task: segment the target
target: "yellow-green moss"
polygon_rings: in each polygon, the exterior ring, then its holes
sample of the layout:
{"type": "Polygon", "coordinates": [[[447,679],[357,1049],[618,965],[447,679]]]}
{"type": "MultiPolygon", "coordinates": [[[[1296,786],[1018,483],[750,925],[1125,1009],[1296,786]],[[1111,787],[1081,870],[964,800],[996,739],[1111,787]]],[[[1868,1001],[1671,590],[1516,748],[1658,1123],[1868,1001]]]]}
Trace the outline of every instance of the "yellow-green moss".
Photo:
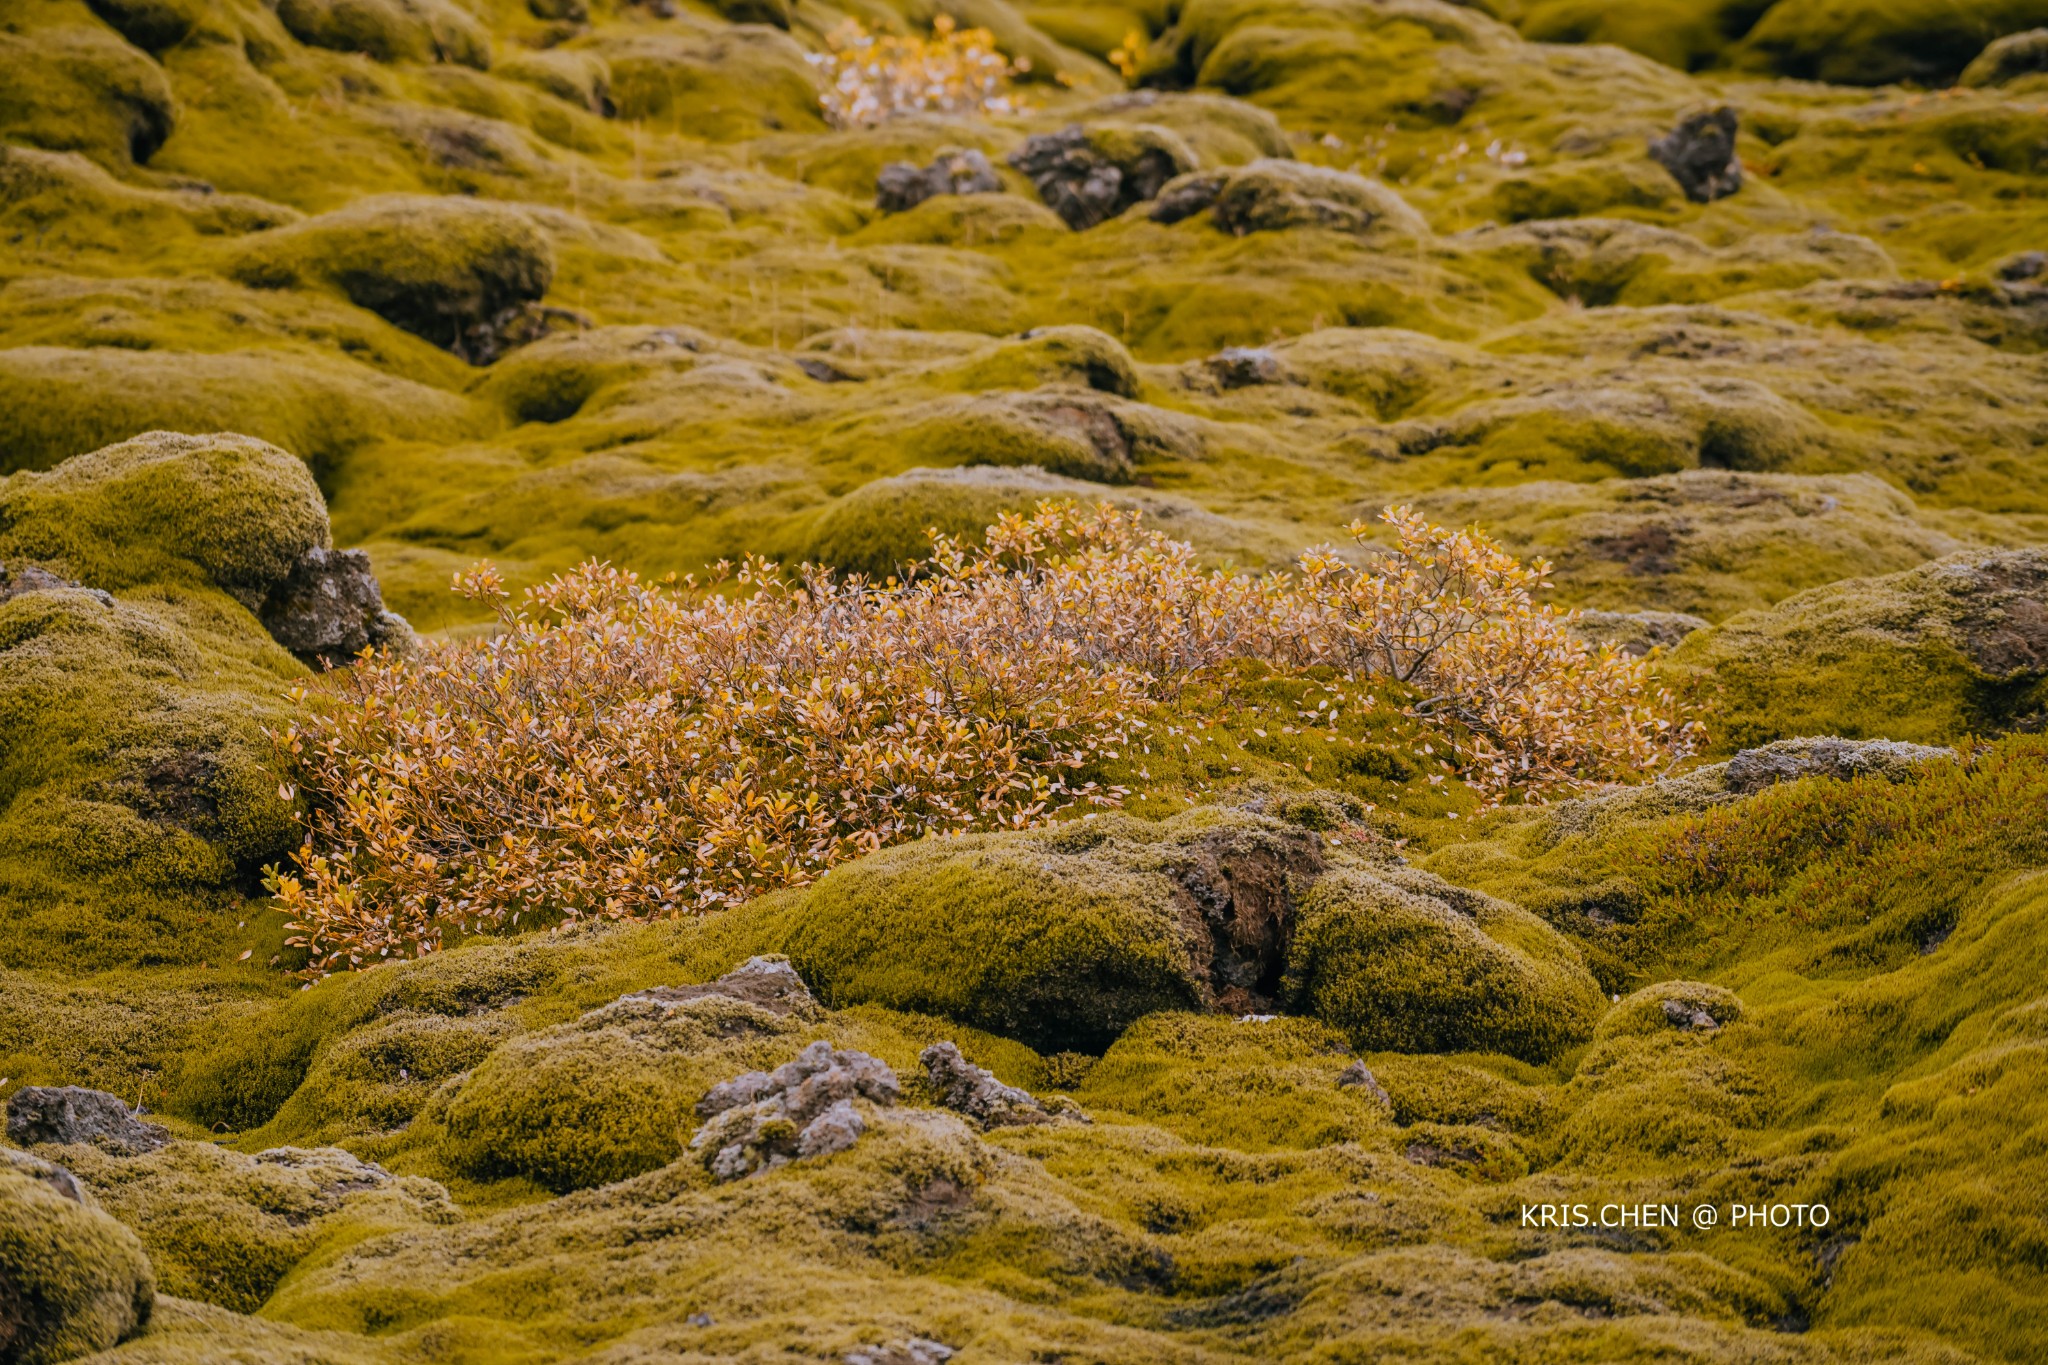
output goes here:
{"type": "Polygon", "coordinates": [[[1528,912],[1405,870],[1360,869],[1333,870],[1304,898],[1289,948],[1289,995],[1304,1009],[1343,1031],[1362,1050],[1425,1051],[1495,1051],[1530,1060],[1547,1059],[1585,1038],[1604,1008],[1599,989],[1570,943],[1528,912]]]}
{"type": "Polygon", "coordinates": [[[115,591],[158,582],[196,581],[222,590],[254,610],[286,578],[305,551],[330,544],[325,504],[305,464],[265,442],[234,435],[194,436],[153,433],[70,459],[45,473],[25,472],[0,480],[0,563],[19,558],[38,560],[91,586],[115,591]]]}
{"type": "Polygon", "coordinates": [[[487,321],[506,308],[541,297],[556,273],[553,249],[529,216],[509,207],[446,197],[395,196],[367,199],[340,210],[246,239],[231,266],[240,281],[264,289],[324,282],[354,302],[445,348],[460,349],[468,327],[487,321]]]}
{"type": "Polygon", "coordinates": [[[148,162],[170,136],[176,121],[176,104],[169,84],[157,64],[101,26],[40,28],[30,38],[15,32],[0,32],[0,138],[50,150],[84,152],[107,166],[148,162]]]}
{"type": "Polygon", "coordinates": [[[0,1288],[7,1292],[0,1319],[9,1360],[24,1365],[50,1365],[109,1348],[147,1326],[154,1305],[155,1283],[151,1265],[133,1234],[106,1214],[62,1197],[45,1184],[0,1167],[0,1288]]]}
{"type": "Polygon", "coordinates": [[[824,126],[818,80],[801,47],[786,35],[763,27],[727,27],[685,17],[661,30],[607,38],[594,45],[611,70],[611,96],[619,117],[668,133],[721,140],[736,140],[768,132],[821,130],[824,126]]]}
{"type": "Polygon", "coordinates": [[[279,0],[277,16],[291,35],[307,45],[363,54],[383,63],[451,61],[481,69],[490,66],[489,36],[468,12],[446,0],[279,0]]]}
{"type": "Polygon", "coordinates": [[[1896,0],[1882,5],[1860,0],[1778,0],[1752,27],[1734,58],[1741,64],[1769,69],[1789,76],[1858,85],[1913,81],[1932,84],[1952,80],[1993,38],[2048,23],[2048,5],[2038,0],[1987,0],[1963,10],[1937,0],[1896,0]]]}
{"type": "Polygon", "coordinates": [[[1125,841],[1156,837],[1140,822],[1100,821],[1101,842],[1092,829],[1016,836],[969,835],[902,846],[835,870],[812,889],[787,898],[763,915],[774,941],[822,997],[836,1005],[870,1002],[901,1010],[942,1015],[1048,1050],[1099,1050],[1145,1012],[1194,1004],[1200,998],[1190,942],[1174,908],[1172,883],[1134,863],[1125,841]]]}
{"type": "Polygon", "coordinates": [[[48,1146],[41,1149],[76,1173],[111,1215],[140,1232],[163,1292],[244,1312],[259,1309],[285,1275],[316,1249],[330,1255],[351,1243],[399,1229],[453,1220],[456,1214],[444,1191],[424,1179],[391,1177],[338,1150],[281,1149],[253,1157],[204,1142],[178,1142],[138,1157],[113,1157],[86,1146],[48,1146]]]}
{"type": "Polygon", "coordinates": [[[2032,608],[2019,605],[2012,627],[2005,624],[2015,600],[2026,602],[2045,572],[2037,552],[2015,551],[1960,554],[1903,573],[1816,588],[1688,639],[1673,656],[1673,668],[1718,698],[1717,743],[1727,750],[1805,734],[1945,743],[1969,733],[1995,732],[2025,722],[2048,705],[2048,685],[2033,640],[2032,608]]]}

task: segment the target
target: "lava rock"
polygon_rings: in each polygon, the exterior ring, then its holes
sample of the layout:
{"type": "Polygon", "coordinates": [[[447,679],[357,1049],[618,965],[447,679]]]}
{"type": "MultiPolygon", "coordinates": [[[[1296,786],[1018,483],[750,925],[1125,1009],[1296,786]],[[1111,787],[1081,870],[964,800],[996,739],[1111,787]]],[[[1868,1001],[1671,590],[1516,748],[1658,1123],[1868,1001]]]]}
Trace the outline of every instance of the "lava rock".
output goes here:
{"type": "Polygon", "coordinates": [[[1957,756],[1953,749],[1880,739],[1861,741],[1827,737],[1791,739],[1736,753],[1725,767],[1725,789],[1745,796],[1780,783],[1815,776],[1844,780],[1861,776],[1881,776],[1893,781],[1906,780],[1921,763],[1957,756]]]}
{"type": "Polygon", "coordinates": [[[958,1353],[955,1349],[930,1339],[914,1337],[907,1340],[857,1348],[843,1357],[845,1365],[944,1365],[958,1353]]]}
{"type": "Polygon", "coordinates": [[[1391,1108],[1392,1102],[1390,1095],[1378,1081],[1375,1075],[1362,1060],[1356,1060],[1339,1073],[1336,1083],[1339,1089],[1361,1088],[1376,1101],[1391,1108]]]}
{"type": "Polygon", "coordinates": [[[1376,180],[1348,172],[1287,160],[1266,158],[1234,170],[1215,197],[1211,216],[1217,227],[1236,236],[1301,228],[1319,228],[1358,235],[1388,230],[1419,237],[1429,234],[1427,221],[1393,189],[1376,180]]]}
{"type": "Polygon", "coordinates": [[[117,1095],[78,1087],[30,1087],[19,1089],[8,1101],[7,1134],[10,1140],[25,1147],[44,1143],[93,1145],[114,1154],[132,1156],[154,1151],[171,1141],[168,1129],[139,1119],[117,1095]]]}
{"type": "Polygon", "coordinates": [[[1231,175],[1226,170],[1194,173],[1180,177],[1162,189],[1149,213],[1153,221],[1168,225],[1174,224],[1212,207],[1231,175]]]}
{"type": "Polygon", "coordinates": [[[271,591],[258,616],[273,638],[316,671],[340,665],[370,647],[407,654],[415,646],[412,630],[404,618],[386,610],[366,551],[338,550],[316,547],[303,552],[284,581],[271,591]]]}
{"type": "Polygon", "coordinates": [[[624,996],[616,1003],[649,1002],[671,1008],[686,1002],[716,995],[759,1007],[778,1016],[812,1017],[820,1013],[817,1002],[798,972],[782,957],[756,956],[741,966],[709,983],[658,987],[624,996]]]}
{"type": "Polygon", "coordinates": [[[1032,180],[1044,202],[1076,231],[1092,228],[1136,204],[1154,198],[1169,181],[1194,168],[1193,156],[1160,129],[1148,136],[1143,130],[1116,129],[1117,136],[1097,138],[1080,125],[1072,125],[1056,133],[1033,135],[1008,161],[1032,180]]]}
{"type": "Polygon", "coordinates": [[[1205,361],[1205,366],[1220,387],[1231,389],[1279,383],[1285,375],[1279,357],[1266,348],[1228,347],[1205,361]]]}
{"type": "Polygon", "coordinates": [[[1044,1105],[1027,1092],[999,1081],[991,1072],[966,1061],[955,1044],[946,1040],[923,1049],[919,1058],[940,1104],[963,1114],[987,1128],[1047,1123],[1053,1118],[1044,1105]]]}
{"type": "Polygon", "coordinates": [[[877,207],[887,213],[903,212],[933,197],[947,194],[960,195],[1001,192],[1002,183],[984,153],[977,149],[945,149],[940,151],[930,165],[921,168],[910,162],[890,162],[882,168],[877,181],[877,207]]]}
{"type": "Polygon", "coordinates": [[[1667,999],[1661,1002],[1662,1013],[1675,1027],[1694,1030],[1713,1030],[1720,1028],[1720,1022],[1711,1013],[1689,1001],[1678,999],[1667,999]]]}
{"type": "Polygon", "coordinates": [[[104,606],[113,606],[112,595],[100,590],[86,588],[83,584],[59,576],[30,563],[11,571],[0,563],[0,603],[28,592],[60,590],[78,590],[88,592],[104,606]]]}
{"type": "Polygon", "coordinates": [[[887,1064],[861,1051],[840,1051],[822,1039],[807,1046],[797,1059],[769,1073],[751,1072],[715,1086],[698,1105],[698,1114],[708,1120],[690,1143],[716,1180],[730,1181],[797,1160],[823,1157],[849,1149],[865,1130],[867,1120],[854,1105],[856,1098],[878,1106],[893,1105],[900,1094],[896,1077],[887,1064]]]}
{"type": "Polygon", "coordinates": [[[1742,186],[1742,167],[1735,148],[1739,120],[1732,107],[1723,106],[1686,115],[1670,133],[1649,143],[1650,155],[1669,171],[1691,201],[1702,203],[1712,202],[1736,193],[1742,186]]]}
{"type": "Polygon", "coordinates": [[[83,1185],[72,1172],[62,1166],[29,1153],[0,1146],[0,1171],[9,1171],[40,1182],[61,1196],[83,1205],[93,1206],[94,1202],[83,1185]]]}

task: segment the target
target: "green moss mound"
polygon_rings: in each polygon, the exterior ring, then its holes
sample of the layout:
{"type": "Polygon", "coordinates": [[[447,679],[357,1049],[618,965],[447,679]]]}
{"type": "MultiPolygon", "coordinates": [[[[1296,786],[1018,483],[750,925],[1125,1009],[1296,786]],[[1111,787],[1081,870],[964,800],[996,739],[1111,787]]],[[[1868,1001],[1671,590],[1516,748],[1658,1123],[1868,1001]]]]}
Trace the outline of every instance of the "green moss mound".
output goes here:
{"type": "Polygon", "coordinates": [[[442,197],[394,196],[366,199],[341,210],[250,238],[231,266],[240,281],[264,289],[323,283],[404,329],[454,351],[463,348],[470,329],[545,293],[556,271],[553,249],[529,216],[507,206],[442,197]]]}
{"type": "Polygon", "coordinates": [[[467,11],[445,0],[280,0],[276,15],[293,37],[311,46],[363,54],[384,63],[446,61],[486,70],[491,65],[488,33],[467,11]]]}
{"type": "Polygon", "coordinates": [[[42,1182],[0,1168],[0,1292],[0,1348],[19,1365],[47,1365],[110,1348],[148,1325],[156,1297],[152,1266],[132,1233],[106,1214],[63,1197],[42,1182]]]}
{"type": "Polygon", "coordinates": [[[928,531],[935,530],[953,537],[975,538],[1003,512],[1029,512],[1039,501],[1050,498],[1081,498],[1100,492],[1096,485],[1035,470],[972,466],[960,469],[919,469],[869,483],[834,503],[816,523],[802,557],[880,581],[929,556],[932,544],[928,531]]]}
{"type": "Polygon", "coordinates": [[[759,26],[733,27],[686,18],[662,31],[633,33],[606,38],[593,47],[611,70],[611,96],[619,118],[639,121],[665,131],[720,140],[734,140],[780,131],[821,131],[826,124],[818,100],[818,79],[802,48],[786,34],[759,26]]]}
{"type": "Polygon", "coordinates": [[[177,1141],[140,1157],[114,1157],[85,1146],[49,1146],[43,1149],[69,1166],[120,1223],[143,1230],[143,1246],[155,1268],[157,1285],[164,1293],[244,1312],[258,1310],[293,1267],[317,1250],[330,1253],[366,1238],[453,1219],[457,1215],[445,1192],[428,1180],[395,1177],[338,1149],[277,1148],[250,1155],[200,1142],[177,1141]]]}
{"type": "Polygon", "coordinates": [[[6,960],[12,965],[51,960],[107,965],[148,959],[203,960],[223,942],[222,909],[260,864],[279,855],[294,837],[290,807],[278,797],[261,728],[281,716],[282,690],[303,672],[251,616],[305,550],[329,543],[325,509],[304,465],[273,447],[239,436],[196,438],[159,433],[69,461],[46,473],[25,472],[0,480],[0,559],[14,575],[40,563],[44,577],[0,600],[0,737],[0,836],[6,960]]]}
{"type": "Polygon", "coordinates": [[[609,1038],[586,1036],[568,1039],[541,1039],[501,1052],[464,1084],[447,1110],[449,1160],[460,1170],[482,1177],[525,1176],[556,1192],[594,1187],[663,1167],[680,1155],[689,1098],[666,1083],[658,1058],[609,1038]]]}
{"type": "Polygon", "coordinates": [[[2039,0],[1985,0],[1964,10],[1927,0],[1896,0],[1882,5],[1860,0],[1779,0],[1751,28],[1736,58],[1793,77],[1856,85],[1875,85],[1904,81],[1936,84],[1950,82],[1995,38],[2048,23],[2048,7],[2039,0]]]}
{"type": "Polygon", "coordinates": [[[1480,524],[1524,558],[1539,555],[1553,563],[1570,596],[1589,605],[1616,610],[1647,606],[1717,618],[1768,605],[1794,592],[1846,579],[1900,571],[1957,552],[1963,546],[1899,490],[1874,477],[1770,474],[1701,469],[1654,477],[1586,483],[1543,482],[1421,495],[1417,503],[1444,524],[1480,524]]]}
{"type": "Polygon", "coordinates": [[[135,46],[153,54],[159,54],[183,41],[199,24],[206,11],[205,0],[88,0],[91,10],[135,46]]]}
{"type": "Polygon", "coordinates": [[[0,481],[0,562],[19,557],[39,561],[95,587],[116,591],[151,582],[197,581],[219,589],[255,610],[307,550],[331,544],[325,504],[305,464],[264,441],[236,435],[187,436],[157,432],[65,461],[47,473],[26,472],[0,481]]]}
{"type": "Polygon", "coordinates": [[[324,475],[331,475],[348,456],[387,437],[444,438],[462,430],[467,413],[460,399],[423,385],[392,378],[347,361],[306,358],[270,351],[242,351],[216,355],[33,346],[0,352],[1,439],[7,441],[0,468],[35,470],[150,431],[167,430],[197,436],[234,428],[291,451],[324,475]]]}
{"type": "Polygon", "coordinates": [[[1342,1030],[1360,1049],[1402,1051],[1492,1051],[1533,1061],[1546,1059],[1587,1037],[1606,1004],[1574,947],[1535,916],[1510,905],[1465,892],[1424,874],[1396,871],[1339,870],[1322,879],[1305,898],[1289,949],[1289,993],[1299,1006],[1342,1030]]]}
{"type": "Polygon", "coordinates": [[[1019,338],[1007,339],[992,351],[942,375],[948,386],[969,390],[1024,389],[1065,382],[1124,398],[1138,398],[1141,384],[1133,357],[1124,345],[1094,327],[1060,326],[1034,329],[1019,338]]]}
{"type": "Polygon", "coordinates": [[[785,902],[776,918],[775,942],[822,997],[837,1006],[869,1002],[897,1009],[943,1015],[1047,1050],[1099,1051],[1133,1020],[1155,1009],[1192,1006],[1202,998],[1196,940],[1176,907],[1172,882],[1144,866],[1145,827],[1119,821],[1095,832],[928,840],[894,849],[836,870],[811,890],[785,902]]]}
{"type": "Polygon", "coordinates": [[[2035,550],[1959,554],[1904,573],[1840,583],[1796,595],[1768,611],[1745,614],[1691,638],[1672,657],[1679,672],[1710,672],[1721,706],[1717,742],[1726,749],[1799,735],[1826,734],[1944,744],[1966,734],[1995,732],[2028,723],[2048,702],[2043,690],[2047,661],[2039,602],[2048,570],[2035,550]]]}
{"type": "Polygon", "coordinates": [[[1958,84],[1966,86],[1996,86],[2048,72],[2048,30],[2036,28],[2003,37],[1989,44],[1958,77],[1958,84]]]}
{"type": "Polygon", "coordinates": [[[162,70],[150,59],[101,26],[41,28],[30,38],[14,32],[0,33],[0,138],[54,151],[82,151],[106,166],[124,166],[148,162],[169,138],[176,122],[176,102],[162,70]]]}

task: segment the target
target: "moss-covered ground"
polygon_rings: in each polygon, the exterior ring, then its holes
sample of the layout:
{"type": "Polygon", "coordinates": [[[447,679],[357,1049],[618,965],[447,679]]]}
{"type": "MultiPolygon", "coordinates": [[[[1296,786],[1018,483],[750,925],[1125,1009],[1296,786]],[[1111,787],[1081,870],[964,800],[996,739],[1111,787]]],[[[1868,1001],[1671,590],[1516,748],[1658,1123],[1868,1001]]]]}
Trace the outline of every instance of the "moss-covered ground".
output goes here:
{"type": "MultiPolygon", "coordinates": [[[[155,1279],[155,1313],[107,1362],[916,1361],[924,1338],[978,1361],[2027,1362],[2048,1358],[2048,742],[2048,238],[2048,3],[2011,0],[1141,0],[1115,5],[959,0],[0,0],[0,1099],[26,1085],[86,1084],[147,1106],[177,1140],[143,1157],[47,1146],[91,1191],[96,1213],[0,1163],[0,1262],[63,1329],[50,1360],[132,1331],[134,1285],[155,1279]],[[1215,562],[1265,568],[1396,501],[1554,561],[1556,599],[1614,615],[1708,726],[1711,759],[1802,734],[1950,746],[1899,771],[1738,790],[1718,767],[1547,808],[1485,809],[1395,687],[1236,665],[1203,678],[1090,777],[1134,791],[1123,813],[886,850],[806,887],[694,922],[491,936],[301,989],[259,874],[295,837],[266,741],[308,675],[259,622],[268,595],[310,548],[367,548],[387,602],[431,638],[485,627],[448,578],[487,556],[516,588],[595,556],[655,575],[754,552],[878,574],[1048,495],[1134,506],[1215,562]],[[706,1090],[823,1039],[882,1058],[906,1085],[851,1150],[722,1185],[688,1146],[706,1090]],[[1019,112],[830,127],[811,60],[843,19],[919,31],[943,11],[1031,63],[1019,112]],[[1218,207],[1162,223],[1145,203],[1075,232],[1005,157],[1071,124],[1099,149],[1159,149],[1226,187],[1218,207]],[[989,1132],[937,1107],[917,1054],[944,1039],[999,1077],[1089,1116],[989,1132]],[[1733,106],[1743,188],[1697,204],[1646,150],[1686,112],[1733,106]],[[821,1004],[786,1017],[717,997],[662,1010],[622,995],[710,979],[757,954],[787,955],[821,1004]],[[955,147],[986,152],[1004,188],[882,213],[878,172],[955,147]],[[1826,1226],[1728,1226],[1733,1206],[1825,1205],[1826,1226]],[[1524,1208],[1584,1206],[1590,1226],[1526,1221],[1524,1208]]],[[[29,1318],[0,1302],[0,1360],[29,1318]]]]}

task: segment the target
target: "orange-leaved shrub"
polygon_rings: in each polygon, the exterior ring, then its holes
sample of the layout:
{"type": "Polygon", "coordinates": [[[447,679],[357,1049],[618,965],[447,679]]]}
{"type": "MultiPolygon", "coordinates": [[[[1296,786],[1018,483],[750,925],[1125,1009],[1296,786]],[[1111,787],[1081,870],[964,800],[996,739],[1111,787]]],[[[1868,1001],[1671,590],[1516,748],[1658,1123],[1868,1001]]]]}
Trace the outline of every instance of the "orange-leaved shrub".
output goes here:
{"type": "Polygon", "coordinates": [[[1191,546],[1140,527],[1138,514],[1047,502],[1031,516],[1004,515],[977,548],[935,533],[932,558],[884,585],[753,561],[711,579],[655,582],[594,562],[511,599],[487,566],[457,579],[458,590],[496,603],[501,631],[412,659],[370,655],[296,697],[309,705],[301,722],[272,737],[308,799],[307,838],[288,869],[267,874],[315,974],[438,947],[447,929],[547,917],[645,919],[701,911],[811,880],[841,860],[927,833],[1036,824],[1079,804],[1118,805],[1129,792],[1087,780],[1086,769],[1146,728],[1145,711],[1211,667],[1236,657],[1394,677],[1423,689],[1419,712],[1441,723],[1476,786],[1497,797],[1635,776],[1688,741],[1637,659],[1587,648],[1568,632],[1569,617],[1532,601],[1546,568],[1522,566],[1479,533],[1446,531],[1401,508],[1387,511],[1398,545],[1362,566],[1322,549],[1303,555],[1299,572],[1250,576],[1201,567],[1191,546]]]}
{"type": "Polygon", "coordinates": [[[1013,80],[1031,69],[1027,58],[1013,63],[996,48],[994,36],[985,28],[959,29],[952,17],[942,14],[933,19],[931,36],[874,34],[850,18],[827,35],[827,51],[808,58],[823,71],[826,88],[820,99],[830,121],[840,127],[869,126],[902,115],[921,113],[1009,114],[1021,108],[1011,92],[1013,80]]]}

